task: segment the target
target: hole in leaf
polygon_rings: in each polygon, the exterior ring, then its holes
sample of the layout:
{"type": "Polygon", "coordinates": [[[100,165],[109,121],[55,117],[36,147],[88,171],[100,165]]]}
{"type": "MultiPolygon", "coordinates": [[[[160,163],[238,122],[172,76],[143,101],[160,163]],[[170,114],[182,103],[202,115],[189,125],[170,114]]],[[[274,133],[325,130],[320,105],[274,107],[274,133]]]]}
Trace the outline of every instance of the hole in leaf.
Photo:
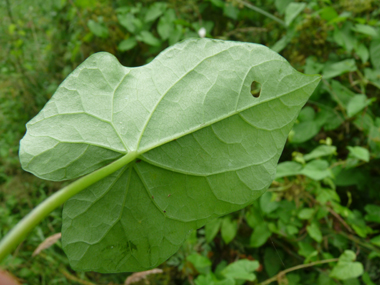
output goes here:
{"type": "Polygon", "coordinates": [[[261,84],[259,82],[253,81],[251,85],[251,93],[253,97],[258,98],[260,96],[261,88],[261,84]]]}

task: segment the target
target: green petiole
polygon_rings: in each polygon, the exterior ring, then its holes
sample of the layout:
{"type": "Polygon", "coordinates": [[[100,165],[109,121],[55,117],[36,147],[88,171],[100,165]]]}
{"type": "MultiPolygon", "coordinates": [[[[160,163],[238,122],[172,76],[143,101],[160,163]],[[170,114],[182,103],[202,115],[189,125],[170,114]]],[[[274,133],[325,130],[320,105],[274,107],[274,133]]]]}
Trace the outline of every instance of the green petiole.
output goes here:
{"type": "Polygon", "coordinates": [[[60,206],[70,198],[90,186],[118,170],[138,157],[138,153],[132,151],[119,159],[108,165],[83,177],[79,179],[55,193],[35,208],[16,225],[0,242],[0,262],[8,256],[26,237],[31,230],[35,227],[54,210],[60,206]]]}

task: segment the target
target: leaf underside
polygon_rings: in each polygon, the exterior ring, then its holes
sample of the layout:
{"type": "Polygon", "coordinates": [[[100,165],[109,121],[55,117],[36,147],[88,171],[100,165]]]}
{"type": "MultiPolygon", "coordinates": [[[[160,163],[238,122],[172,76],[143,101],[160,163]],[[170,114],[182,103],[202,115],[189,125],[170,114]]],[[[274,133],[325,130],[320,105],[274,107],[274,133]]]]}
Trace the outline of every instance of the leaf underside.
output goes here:
{"type": "Polygon", "coordinates": [[[23,168],[41,178],[58,181],[80,177],[116,160],[131,152],[136,152],[134,159],[117,171],[74,196],[65,203],[63,213],[62,244],[72,267],[80,271],[95,271],[107,273],[146,270],[157,266],[177,251],[190,232],[217,217],[245,207],[264,192],[275,177],[276,166],[289,132],[299,112],[319,82],[320,76],[306,76],[296,71],[279,55],[262,45],[205,39],[191,39],[168,48],[147,65],[135,68],[121,66],[115,57],[107,53],[95,53],[69,75],[40,113],[27,124],[27,132],[20,144],[20,158],[23,168]],[[253,81],[261,84],[260,97],[254,98],[250,89],[253,81]]]}

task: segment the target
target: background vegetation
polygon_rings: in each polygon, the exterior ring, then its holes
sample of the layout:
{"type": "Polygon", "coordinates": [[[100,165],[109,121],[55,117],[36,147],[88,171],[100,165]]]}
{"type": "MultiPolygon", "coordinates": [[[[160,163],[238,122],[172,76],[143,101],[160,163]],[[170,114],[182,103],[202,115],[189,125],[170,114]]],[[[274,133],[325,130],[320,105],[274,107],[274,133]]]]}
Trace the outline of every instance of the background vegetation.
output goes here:
{"type": "MultiPolygon", "coordinates": [[[[192,234],[180,251],[161,266],[163,273],[150,275],[138,283],[163,284],[270,284],[334,284],[380,284],[380,104],[380,2],[376,0],[307,0],[303,2],[290,0],[224,1],[170,0],[165,2],[117,0],[100,1],[90,0],[6,0],[0,2],[0,158],[0,238],[34,207],[64,184],[44,182],[21,170],[18,159],[18,143],[25,131],[25,123],[37,114],[66,76],[91,54],[98,51],[107,51],[113,54],[126,66],[139,66],[147,63],[166,47],[189,37],[199,37],[198,31],[205,27],[206,37],[263,44],[282,54],[297,70],[310,74],[323,73],[323,80],[301,113],[290,135],[279,165],[277,177],[268,192],[252,205],[239,212],[220,218],[192,234]],[[286,274],[280,273],[287,268],[293,268],[286,274]],[[332,258],[334,262],[323,262],[332,258]]],[[[61,209],[57,209],[39,226],[29,236],[0,266],[18,277],[23,284],[122,284],[130,274],[115,274],[81,273],[72,271],[61,248],[60,242],[32,257],[33,250],[48,237],[61,231],[61,209]]]]}

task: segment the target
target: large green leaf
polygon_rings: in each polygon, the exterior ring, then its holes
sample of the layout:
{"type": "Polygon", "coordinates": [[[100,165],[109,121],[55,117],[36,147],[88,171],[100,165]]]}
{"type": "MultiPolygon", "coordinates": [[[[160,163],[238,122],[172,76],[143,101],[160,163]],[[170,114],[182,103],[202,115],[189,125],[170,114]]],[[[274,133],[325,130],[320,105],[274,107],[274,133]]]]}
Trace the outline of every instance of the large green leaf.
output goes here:
{"type": "Polygon", "coordinates": [[[27,124],[27,133],[21,142],[20,157],[23,168],[42,178],[53,180],[73,179],[91,172],[119,158],[131,157],[122,168],[89,187],[66,202],[63,213],[62,244],[74,269],[107,272],[138,271],[157,266],[178,250],[188,233],[218,216],[243,208],[263,193],[275,177],[276,165],[288,135],[299,112],[320,80],[320,76],[306,76],[296,71],[279,55],[262,45],[204,39],[191,39],[168,48],[147,65],[136,68],[125,68],[109,53],[95,53],[70,74],[41,112],[27,124]],[[253,81],[259,82],[262,88],[259,98],[251,96],[250,87],[253,81]]]}

